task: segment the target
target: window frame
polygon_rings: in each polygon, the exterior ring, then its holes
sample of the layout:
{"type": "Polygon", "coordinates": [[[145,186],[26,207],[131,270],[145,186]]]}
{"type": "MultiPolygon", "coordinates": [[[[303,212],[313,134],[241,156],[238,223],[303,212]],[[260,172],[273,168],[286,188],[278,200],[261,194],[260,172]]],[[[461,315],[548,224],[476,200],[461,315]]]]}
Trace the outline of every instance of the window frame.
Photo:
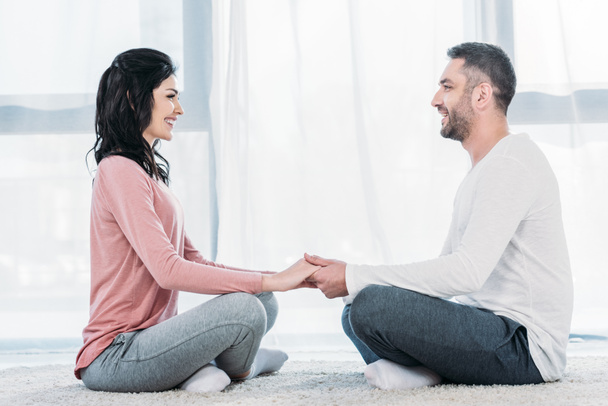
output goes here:
{"type": "MultiPolygon", "coordinates": [[[[560,96],[539,92],[516,92],[508,112],[509,122],[514,125],[529,124],[567,124],[608,123],[608,89],[581,89],[564,96],[560,96]],[[542,110],[536,107],[543,106],[542,110]]],[[[478,41],[494,43],[500,45],[515,63],[515,51],[513,9],[513,0],[465,0],[465,12],[474,13],[475,26],[475,37],[478,41]]]]}
{"type": "MultiPolygon", "coordinates": [[[[183,104],[188,106],[189,114],[180,119],[180,131],[211,131],[209,99],[211,88],[212,54],[212,19],[211,0],[182,0],[183,44],[184,53],[183,69],[184,79],[187,89],[181,96],[183,104]]],[[[64,95],[66,94],[18,95],[19,105],[0,105],[0,135],[5,134],[88,133],[94,131],[95,102],[96,94],[85,93],[64,95]],[[66,104],[80,107],[52,110],[44,110],[23,106],[48,105],[48,100],[60,99],[66,104]]]]}

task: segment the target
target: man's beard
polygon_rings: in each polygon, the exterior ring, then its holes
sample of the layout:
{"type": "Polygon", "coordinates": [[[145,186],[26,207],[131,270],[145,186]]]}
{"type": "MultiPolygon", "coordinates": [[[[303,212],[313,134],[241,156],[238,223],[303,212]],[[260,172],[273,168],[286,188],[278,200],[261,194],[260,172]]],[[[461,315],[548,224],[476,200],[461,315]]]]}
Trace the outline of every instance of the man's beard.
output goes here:
{"type": "Polygon", "coordinates": [[[447,123],[441,128],[440,133],[444,138],[462,142],[467,139],[470,133],[472,124],[473,111],[470,105],[470,98],[465,95],[463,95],[456,106],[449,112],[447,123]]]}

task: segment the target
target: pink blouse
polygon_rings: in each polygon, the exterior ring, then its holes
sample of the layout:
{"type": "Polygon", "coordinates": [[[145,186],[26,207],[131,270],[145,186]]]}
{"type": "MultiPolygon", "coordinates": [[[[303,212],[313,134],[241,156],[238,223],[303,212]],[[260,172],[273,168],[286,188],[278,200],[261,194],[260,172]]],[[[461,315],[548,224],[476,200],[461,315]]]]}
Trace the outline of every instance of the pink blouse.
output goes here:
{"type": "Polygon", "coordinates": [[[85,368],[121,333],[148,328],[177,315],[178,290],[204,294],[221,294],[239,291],[258,294],[261,290],[261,273],[227,267],[204,259],[192,245],[184,229],[183,211],[179,202],[164,183],[151,179],[136,162],[122,156],[109,156],[100,162],[94,182],[91,209],[90,241],[91,270],[90,321],[83,331],[84,344],[77,356],[75,374],[80,380],[80,369],[85,368]]]}

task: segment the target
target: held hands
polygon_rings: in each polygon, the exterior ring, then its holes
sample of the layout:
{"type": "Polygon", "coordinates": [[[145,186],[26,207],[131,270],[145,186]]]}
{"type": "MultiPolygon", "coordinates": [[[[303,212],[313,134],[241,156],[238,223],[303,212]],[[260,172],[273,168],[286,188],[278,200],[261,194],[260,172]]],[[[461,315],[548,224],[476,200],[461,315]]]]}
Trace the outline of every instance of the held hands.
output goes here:
{"type": "Polygon", "coordinates": [[[275,274],[262,274],[262,291],[285,291],[304,287],[315,288],[319,288],[327,298],[332,298],[348,296],[348,292],[345,280],[345,275],[346,263],[342,261],[322,258],[315,255],[311,255],[305,254],[303,259],[298,260],[297,262],[285,270],[275,274]]]}
{"type": "Polygon", "coordinates": [[[322,267],[311,264],[302,258],[288,268],[281,272],[273,274],[262,274],[262,291],[286,291],[298,288],[308,287],[312,288],[316,288],[315,284],[307,281],[308,278],[322,267]]]}
{"type": "Polygon", "coordinates": [[[312,256],[305,253],[304,259],[311,264],[322,267],[307,279],[309,282],[313,282],[325,295],[328,298],[332,298],[348,296],[348,292],[345,280],[346,263],[342,261],[326,259],[314,255],[312,256]]]}

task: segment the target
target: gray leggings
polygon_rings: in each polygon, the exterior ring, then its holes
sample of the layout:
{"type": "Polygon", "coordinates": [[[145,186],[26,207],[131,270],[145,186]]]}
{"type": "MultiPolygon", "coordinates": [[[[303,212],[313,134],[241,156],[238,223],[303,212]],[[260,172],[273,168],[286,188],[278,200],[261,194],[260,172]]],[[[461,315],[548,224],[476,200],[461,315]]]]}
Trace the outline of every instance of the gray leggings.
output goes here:
{"type": "Polygon", "coordinates": [[[86,368],[81,371],[82,380],[88,389],[115,392],[143,392],[167,390],[176,387],[203,366],[214,360],[218,367],[230,375],[236,375],[249,371],[264,335],[274,324],[278,311],[277,300],[271,292],[256,295],[237,293],[222,295],[150,328],[121,334],[86,368]]]}

